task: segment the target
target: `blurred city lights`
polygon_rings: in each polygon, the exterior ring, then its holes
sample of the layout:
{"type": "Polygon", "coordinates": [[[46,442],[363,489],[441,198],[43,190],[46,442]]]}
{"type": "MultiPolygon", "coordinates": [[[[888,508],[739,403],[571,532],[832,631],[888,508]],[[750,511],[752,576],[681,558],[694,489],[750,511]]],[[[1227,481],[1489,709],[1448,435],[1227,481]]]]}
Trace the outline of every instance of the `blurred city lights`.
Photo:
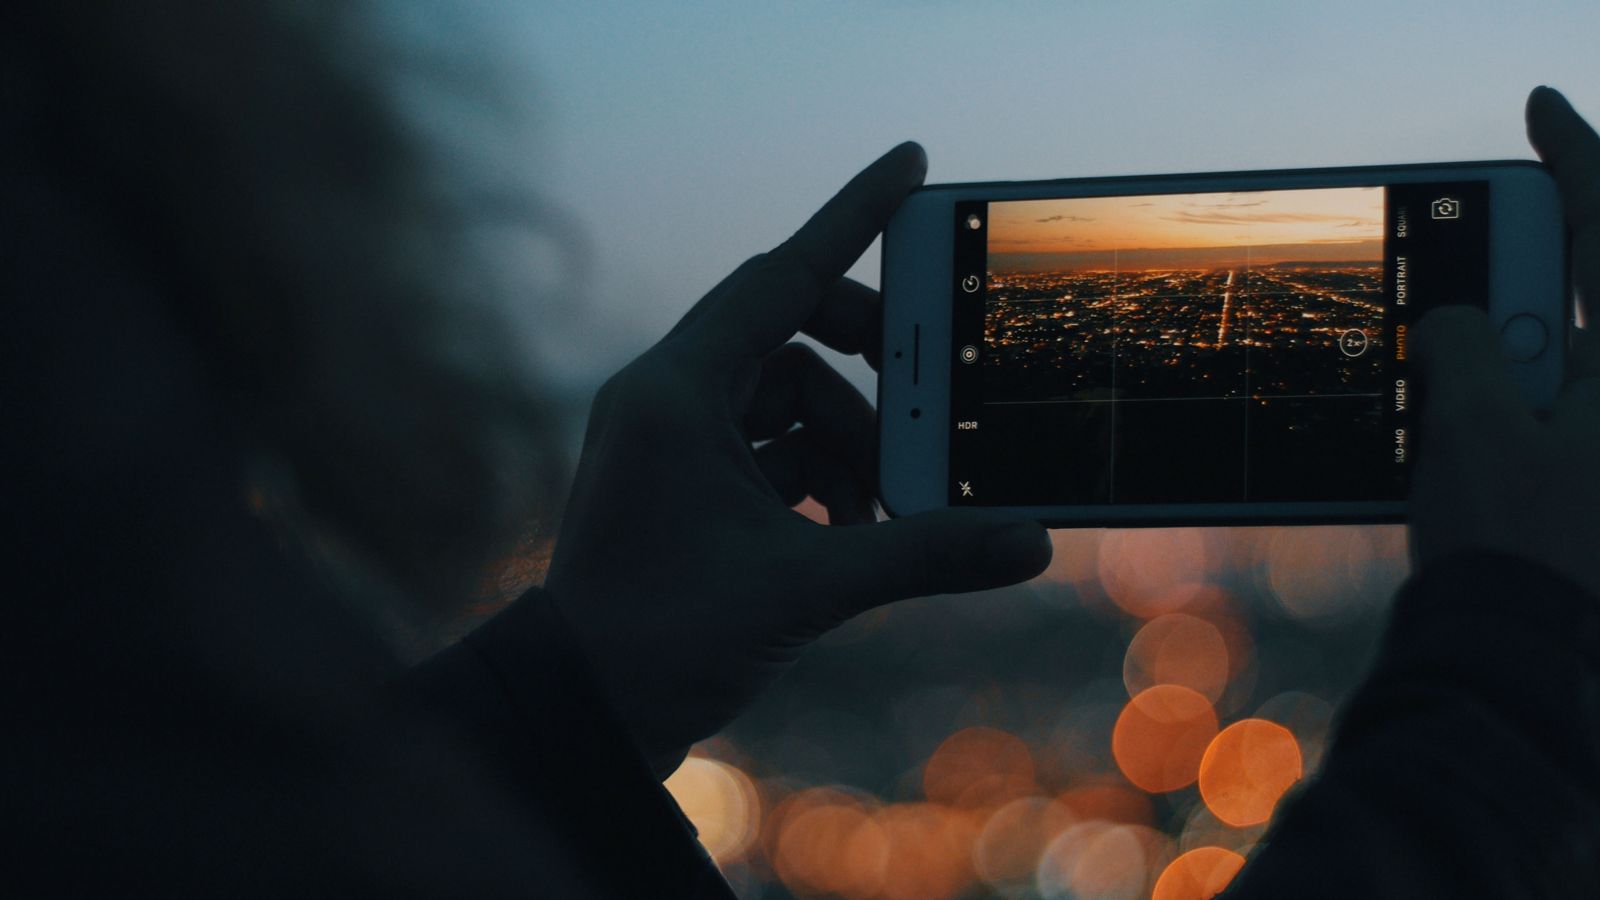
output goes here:
{"type": "Polygon", "coordinates": [[[1221,697],[1229,676],[1229,654],[1222,633],[1210,622],[1189,615],[1174,613],[1153,618],[1139,630],[1126,651],[1123,678],[1131,696],[1159,684],[1175,684],[1190,688],[1215,704],[1221,697]]]}
{"type": "Polygon", "coordinates": [[[1075,586],[1081,589],[1097,586],[1099,577],[1100,545],[1104,531],[1097,529],[1079,529],[1075,530],[1054,530],[1050,532],[1053,549],[1052,561],[1041,577],[1047,581],[1075,586]]]}
{"type": "Polygon", "coordinates": [[[1117,823],[1149,825],[1154,821],[1153,807],[1149,796],[1111,775],[1100,782],[1073,787],[1063,792],[1057,799],[1066,806],[1081,820],[1099,820],[1117,823]]]}
{"type": "Polygon", "coordinates": [[[1106,532],[1099,544],[1098,571],[1105,593],[1121,609],[1131,615],[1147,618],[1180,610],[1192,600],[1195,586],[1208,580],[1217,557],[1211,546],[1212,538],[1204,530],[1192,528],[1137,529],[1106,532]]]}
{"type": "Polygon", "coordinates": [[[1170,851],[1169,843],[1165,837],[1151,828],[1092,821],[1072,826],[1053,841],[1040,858],[1036,874],[1036,890],[1041,897],[1077,900],[1135,900],[1146,895],[1152,871],[1159,871],[1170,851]]]}
{"type": "Polygon", "coordinates": [[[1281,796],[1303,775],[1303,762],[1298,744],[1288,728],[1262,719],[1245,719],[1230,725],[1217,735],[1205,752],[1199,771],[1199,788],[1206,805],[1221,820],[1237,828],[1267,821],[1281,796]]]}
{"type": "Polygon", "coordinates": [[[993,813],[984,825],[975,843],[973,857],[976,874],[994,889],[1013,893],[1033,884],[1037,864],[1045,848],[1058,836],[1078,820],[1072,809],[1064,803],[1039,797],[1025,797],[1010,802],[993,813]]]}
{"type": "Polygon", "coordinates": [[[847,792],[828,788],[816,788],[792,794],[775,807],[765,842],[769,860],[778,877],[796,893],[833,893],[847,896],[870,897],[881,885],[887,860],[887,839],[872,818],[876,805],[847,792]]]}
{"type": "Polygon", "coordinates": [[[1221,892],[1244,865],[1245,857],[1220,847],[1202,847],[1184,853],[1167,866],[1156,883],[1151,900],[1204,900],[1221,892]]]}
{"type": "Polygon", "coordinates": [[[1312,623],[1321,623],[1361,613],[1362,607],[1353,603],[1351,586],[1361,584],[1377,556],[1376,548],[1366,529],[1348,526],[1276,529],[1268,536],[1265,553],[1268,581],[1272,594],[1286,613],[1294,618],[1312,623]]]}
{"type": "MultiPolygon", "coordinates": [[[[1056,560],[1035,584],[1006,592],[911,601],[855,621],[821,644],[775,692],[775,700],[693,755],[668,784],[742,897],[880,900],[997,897],[1185,900],[1212,896],[1226,885],[1258,844],[1289,787],[1314,773],[1329,737],[1336,702],[1358,675],[1380,619],[1372,615],[1407,566],[1403,534],[1396,529],[1310,528],[1052,532],[1056,560]]],[[[801,509],[823,519],[814,503],[801,509]]]]}
{"type": "Polygon", "coordinates": [[[665,785],[687,817],[695,824],[702,844],[719,865],[741,858],[754,842],[760,827],[761,804],[756,788],[747,775],[732,765],[716,760],[691,756],[666,780],[665,785]]]}
{"type": "Polygon", "coordinates": [[[1026,743],[1015,736],[995,728],[975,727],[958,731],[941,744],[924,768],[924,792],[927,799],[962,807],[991,806],[1032,793],[1035,789],[1033,760],[1026,743]]]}
{"type": "Polygon", "coordinates": [[[1203,753],[1217,732],[1218,720],[1210,703],[1203,695],[1185,686],[1163,684],[1142,691],[1130,700],[1117,720],[1113,734],[1112,748],[1117,765],[1126,777],[1137,786],[1154,793],[1175,791],[1196,782],[1203,753]]]}
{"type": "Polygon", "coordinates": [[[871,896],[883,886],[890,848],[888,836],[876,820],[861,807],[853,804],[819,806],[805,811],[787,822],[781,837],[776,862],[780,875],[798,892],[809,889],[848,896],[871,896]]]}
{"type": "Polygon", "coordinates": [[[887,900],[922,900],[951,897],[974,880],[970,854],[979,829],[972,815],[933,803],[910,803],[888,806],[880,813],[878,820],[888,835],[890,852],[881,895],[887,900]]]}

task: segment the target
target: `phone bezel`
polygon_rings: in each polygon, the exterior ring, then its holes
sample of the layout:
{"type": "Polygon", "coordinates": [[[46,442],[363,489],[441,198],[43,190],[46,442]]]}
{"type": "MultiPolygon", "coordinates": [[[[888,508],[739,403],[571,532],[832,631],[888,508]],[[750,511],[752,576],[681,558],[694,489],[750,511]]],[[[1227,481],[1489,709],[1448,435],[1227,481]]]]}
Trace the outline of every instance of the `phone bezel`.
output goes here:
{"type": "MultiPolygon", "coordinates": [[[[1489,315],[1498,327],[1517,314],[1532,313],[1542,321],[1549,336],[1546,351],[1534,361],[1510,363],[1514,377],[1537,408],[1550,405],[1560,386],[1571,313],[1565,233],[1555,183],[1544,166],[1526,159],[1478,162],[1257,171],[930,185],[913,193],[891,219],[882,243],[883,349],[878,392],[880,501],[890,515],[904,515],[947,506],[952,313],[953,203],[966,200],[1006,200],[1383,185],[1412,182],[1487,180],[1491,197],[1489,231],[1489,315]]],[[[1279,503],[1137,504],[981,508],[1004,510],[1058,526],[1392,522],[1405,519],[1405,503],[1389,501],[1279,503]]]]}

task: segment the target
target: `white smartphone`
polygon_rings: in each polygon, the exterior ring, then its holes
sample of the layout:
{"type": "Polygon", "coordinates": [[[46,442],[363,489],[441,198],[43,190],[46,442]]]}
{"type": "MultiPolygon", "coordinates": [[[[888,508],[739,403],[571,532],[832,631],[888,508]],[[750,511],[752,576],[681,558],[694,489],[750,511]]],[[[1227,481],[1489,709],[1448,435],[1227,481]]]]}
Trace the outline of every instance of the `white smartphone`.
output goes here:
{"type": "Polygon", "coordinates": [[[909,197],[885,230],[882,261],[884,344],[879,386],[880,492],[885,510],[897,516],[947,506],[1003,507],[1052,525],[1394,521],[1403,518],[1415,447],[1416,397],[1407,352],[1407,332],[1427,309],[1443,304],[1476,304],[1501,328],[1510,369],[1533,405],[1548,407],[1559,389],[1571,311],[1565,234],[1555,183],[1538,163],[1513,161],[927,186],[909,197]]]}

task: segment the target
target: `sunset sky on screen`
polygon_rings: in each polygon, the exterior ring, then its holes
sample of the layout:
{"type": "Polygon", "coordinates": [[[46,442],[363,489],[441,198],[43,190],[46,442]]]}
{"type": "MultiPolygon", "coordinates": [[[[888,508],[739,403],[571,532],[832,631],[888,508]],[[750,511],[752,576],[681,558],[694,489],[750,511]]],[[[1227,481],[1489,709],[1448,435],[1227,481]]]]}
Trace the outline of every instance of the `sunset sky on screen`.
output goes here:
{"type": "MultiPolygon", "coordinates": [[[[1111,264],[1110,252],[1121,251],[1131,263],[1161,265],[1163,255],[1138,252],[1230,248],[1217,260],[1247,259],[1263,265],[1287,261],[1363,261],[1380,259],[1385,194],[1381,188],[1339,188],[1333,189],[1080,198],[994,203],[989,206],[989,246],[991,266],[1009,262],[1008,269],[1067,268],[1103,268],[1111,264]],[[1235,248],[1251,248],[1248,258],[1235,248]]],[[[1188,254],[1190,261],[1204,259],[1202,255],[1188,254]]]]}

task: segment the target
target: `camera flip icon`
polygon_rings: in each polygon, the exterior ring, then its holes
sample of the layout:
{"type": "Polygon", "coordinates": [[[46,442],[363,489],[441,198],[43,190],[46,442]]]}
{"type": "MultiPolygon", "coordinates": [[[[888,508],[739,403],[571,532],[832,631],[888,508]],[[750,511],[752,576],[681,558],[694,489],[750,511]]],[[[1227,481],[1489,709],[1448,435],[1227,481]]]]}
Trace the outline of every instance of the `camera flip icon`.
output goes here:
{"type": "Polygon", "coordinates": [[[1459,219],[1461,211],[1461,203],[1458,199],[1447,197],[1442,197],[1433,201],[1431,205],[1431,215],[1433,219],[1459,219]]]}

